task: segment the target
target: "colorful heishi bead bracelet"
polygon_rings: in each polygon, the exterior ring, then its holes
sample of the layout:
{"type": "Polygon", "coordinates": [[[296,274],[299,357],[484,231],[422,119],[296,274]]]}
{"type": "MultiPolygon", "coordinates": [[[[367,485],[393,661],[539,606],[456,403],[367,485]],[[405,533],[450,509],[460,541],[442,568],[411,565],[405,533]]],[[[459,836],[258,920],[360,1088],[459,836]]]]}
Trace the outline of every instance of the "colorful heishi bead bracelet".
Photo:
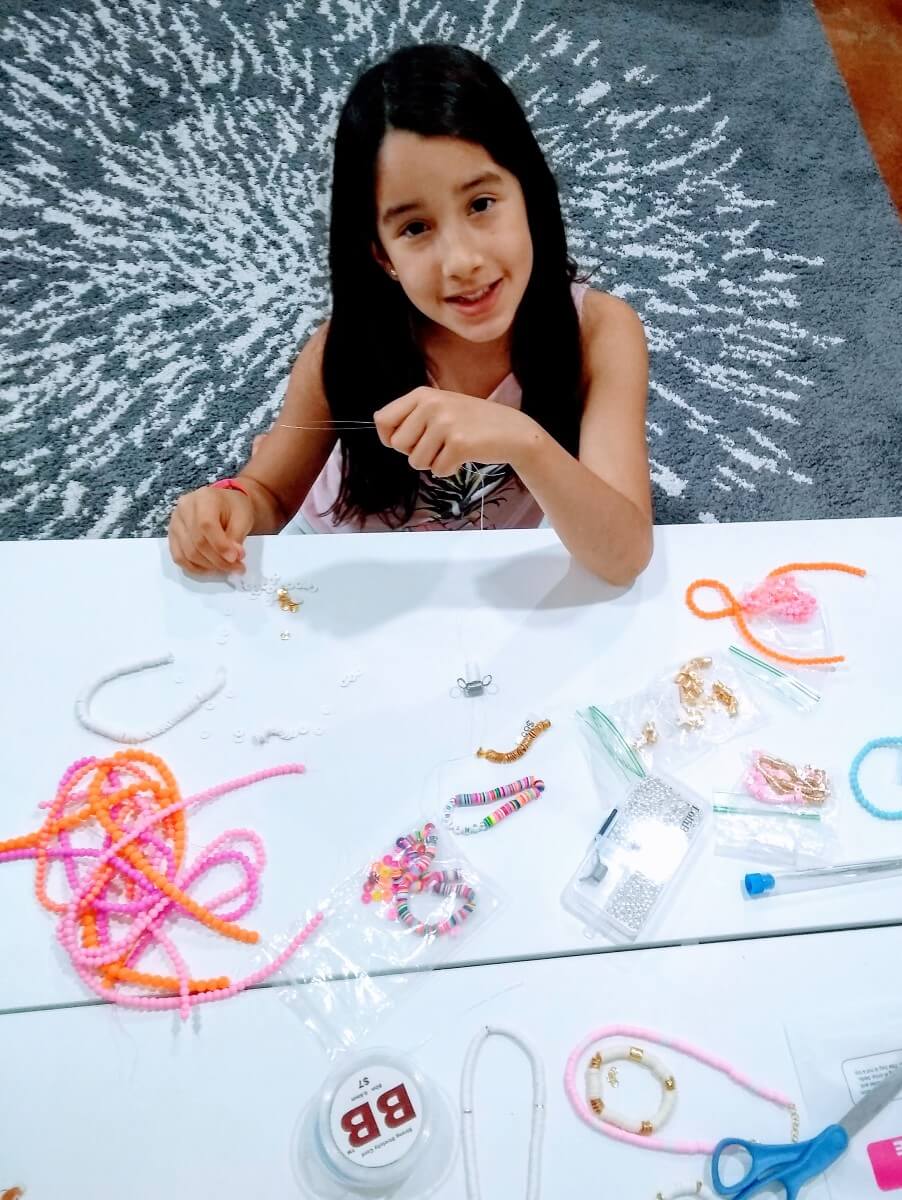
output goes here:
{"type": "MultiPolygon", "coordinates": [[[[764,595],[758,589],[737,598],[726,584],[716,579],[704,578],[693,581],[686,590],[685,602],[694,615],[706,620],[713,620],[732,617],[742,637],[761,653],[778,661],[800,665],[834,665],[845,661],[844,655],[801,657],[785,653],[763,643],[750,630],[745,617],[759,617],[765,610],[795,621],[807,619],[815,610],[802,598],[809,594],[799,592],[795,605],[791,603],[785,589],[764,595]],[[724,608],[708,611],[700,608],[694,594],[703,587],[719,593],[725,602],[724,608]]],[[[783,565],[769,572],[767,579],[773,588],[780,576],[791,576],[800,571],[836,571],[860,577],[867,575],[864,569],[838,562],[796,562],[783,565]]]]}
{"type": "Polygon", "coordinates": [[[0,843],[0,862],[34,859],[36,866],[35,892],[40,905],[58,917],[57,936],[80,978],[95,994],[118,1005],[145,1010],[174,1009],[187,1019],[193,1006],[230,997],[272,976],[316,930],[324,916],[318,912],[269,963],[236,983],[225,977],[194,979],[171,935],[175,918],[192,918],[219,935],[246,944],[258,944],[259,934],[237,923],[256,905],[266,856],[261,838],[249,829],[231,830],[220,835],[191,862],[187,861],[187,810],[266,779],[305,772],[302,764],[288,764],[260,771],[182,799],[174,776],[161,758],[134,748],[101,759],[90,757],[76,761],[63,775],[54,798],[42,805],[49,813],[38,831],[0,843]],[[228,890],[203,903],[191,897],[195,884],[223,864],[236,869],[241,879],[228,890]],[[48,889],[48,873],[52,864],[61,864],[69,895],[64,901],[51,898],[48,889]],[[141,960],[155,950],[171,965],[171,976],[141,970],[141,960]]]}
{"type": "Polygon", "coordinates": [[[851,765],[849,778],[852,792],[858,804],[866,811],[875,817],[884,820],[902,820],[902,809],[892,810],[879,808],[866,798],[861,787],[859,777],[861,766],[867,756],[875,750],[880,749],[893,749],[902,750],[902,737],[891,736],[874,739],[865,744],[855,757],[851,765]]]}
{"type": "Polygon", "coordinates": [[[599,1120],[636,1135],[651,1136],[664,1125],[671,1115],[676,1100],[676,1082],[673,1073],[645,1049],[628,1043],[616,1043],[600,1051],[596,1051],[589,1061],[586,1071],[586,1098],[592,1112],[599,1120]],[[635,1120],[614,1111],[604,1100],[603,1089],[602,1066],[620,1061],[634,1062],[650,1071],[662,1087],[662,1099],[658,1111],[651,1120],[635,1120]]]}
{"type": "Polygon", "coordinates": [[[545,788],[544,782],[529,775],[512,783],[483,792],[457,794],[446,803],[443,812],[443,820],[448,829],[455,834],[474,834],[490,829],[541,795],[545,788]],[[505,801],[496,809],[477,820],[464,824],[454,823],[453,816],[456,810],[496,803],[501,800],[505,801]]]}
{"type": "Polygon", "coordinates": [[[411,880],[407,876],[395,893],[395,913],[397,920],[419,937],[430,938],[449,934],[464,923],[476,908],[476,894],[473,888],[466,882],[460,869],[430,871],[421,878],[411,880]],[[453,895],[462,901],[461,905],[446,918],[433,922],[420,921],[410,909],[410,895],[422,892],[431,892],[444,897],[453,895]]]}

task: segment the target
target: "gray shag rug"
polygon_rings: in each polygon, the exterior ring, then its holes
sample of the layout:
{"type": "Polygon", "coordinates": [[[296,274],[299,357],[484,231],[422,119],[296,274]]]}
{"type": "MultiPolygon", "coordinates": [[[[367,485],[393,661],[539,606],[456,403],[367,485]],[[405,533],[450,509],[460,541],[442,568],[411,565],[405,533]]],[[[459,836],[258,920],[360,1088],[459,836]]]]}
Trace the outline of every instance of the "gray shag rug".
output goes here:
{"type": "Polygon", "coordinates": [[[360,68],[399,45],[428,39],[460,42],[489,57],[517,91],[559,179],[573,251],[597,285],[625,297],[643,315],[653,356],[648,432],[659,523],[880,515],[900,512],[902,240],[896,218],[809,0],[570,0],[543,4],[512,0],[180,0],[20,0],[0,12],[0,537],[159,535],[178,493],[236,469],[279,403],[293,355],[328,308],[326,238],[331,138],[340,104],[360,68]]]}

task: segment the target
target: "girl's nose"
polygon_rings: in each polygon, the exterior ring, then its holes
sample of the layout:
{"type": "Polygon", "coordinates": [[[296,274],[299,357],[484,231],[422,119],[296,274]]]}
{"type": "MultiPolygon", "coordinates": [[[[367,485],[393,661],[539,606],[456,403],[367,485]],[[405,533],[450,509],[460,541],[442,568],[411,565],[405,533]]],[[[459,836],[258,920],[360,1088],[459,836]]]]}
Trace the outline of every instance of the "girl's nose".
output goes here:
{"type": "Polygon", "coordinates": [[[484,257],[474,240],[465,236],[455,235],[447,239],[443,248],[443,271],[446,279],[456,282],[467,281],[473,278],[478,272],[484,261],[484,257]]]}

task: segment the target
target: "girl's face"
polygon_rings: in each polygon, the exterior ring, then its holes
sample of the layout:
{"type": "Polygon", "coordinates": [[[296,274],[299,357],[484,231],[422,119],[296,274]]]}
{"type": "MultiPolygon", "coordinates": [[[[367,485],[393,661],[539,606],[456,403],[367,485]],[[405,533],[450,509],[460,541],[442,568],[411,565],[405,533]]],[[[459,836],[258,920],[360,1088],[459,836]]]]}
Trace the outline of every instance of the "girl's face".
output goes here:
{"type": "Polygon", "coordinates": [[[488,342],[504,337],[510,328],[532,272],[533,250],[522,189],[517,178],[494,161],[482,146],[453,137],[424,137],[408,131],[391,130],[384,139],[377,160],[377,229],[381,247],[374,247],[375,256],[386,269],[393,271],[409,299],[424,316],[470,342],[488,342]]]}

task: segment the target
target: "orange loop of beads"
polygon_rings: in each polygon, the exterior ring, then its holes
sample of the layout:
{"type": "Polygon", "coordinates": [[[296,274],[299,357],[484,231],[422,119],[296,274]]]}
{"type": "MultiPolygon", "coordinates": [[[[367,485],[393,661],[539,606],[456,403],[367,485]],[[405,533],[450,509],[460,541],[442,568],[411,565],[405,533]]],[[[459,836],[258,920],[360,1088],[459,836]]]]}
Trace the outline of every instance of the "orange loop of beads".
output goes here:
{"type": "MultiPolygon", "coordinates": [[[[691,612],[701,619],[710,620],[732,617],[745,640],[763,654],[778,661],[799,665],[830,665],[845,662],[845,655],[801,657],[783,653],[761,642],[751,631],[746,621],[741,603],[727,585],[720,580],[705,578],[695,580],[686,588],[685,601],[691,612]],[[696,592],[703,587],[718,592],[726,603],[722,609],[708,610],[701,609],[695,599],[696,592]]],[[[864,569],[838,562],[797,563],[785,564],[770,571],[768,577],[801,571],[838,571],[861,577],[867,575],[864,569]]]]}

